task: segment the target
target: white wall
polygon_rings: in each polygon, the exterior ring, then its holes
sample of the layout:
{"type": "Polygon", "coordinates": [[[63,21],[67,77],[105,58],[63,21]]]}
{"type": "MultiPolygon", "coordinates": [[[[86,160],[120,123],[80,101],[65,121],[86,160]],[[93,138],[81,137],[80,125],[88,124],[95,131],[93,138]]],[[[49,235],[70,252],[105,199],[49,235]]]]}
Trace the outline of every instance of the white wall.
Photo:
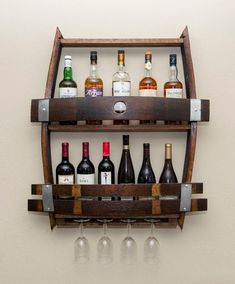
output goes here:
{"type": "MultiPolygon", "coordinates": [[[[235,139],[234,106],[235,102],[233,82],[235,75],[234,1],[195,1],[191,0],[173,1],[123,1],[70,1],[14,1],[1,1],[0,48],[1,107],[0,116],[1,145],[0,149],[1,171],[0,242],[0,284],[29,283],[54,283],[58,284],[83,283],[95,284],[122,283],[199,284],[233,284],[235,280],[235,205],[234,174],[235,154],[233,143],[235,139]],[[56,25],[60,28],[65,37],[178,37],[187,24],[189,28],[198,98],[211,99],[211,119],[209,123],[202,123],[199,128],[193,181],[204,181],[204,195],[209,201],[209,212],[187,217],[183,231],[176,229],[161,229],[156,232],[161,245],[160,264],[155,267],[143,264],[141,258],[141,247],[149,231],[142,229],[132,230],[140,250],[138,265],[128,267],[122,266],[119,262],[119,245],[126,232],[125,229],[111,229],[109,233],[115,245],[115,261],[111,266],[101,266],[95,262],[96,243],[102,232],[95,229],[87,229],[85,233],[90,242],[92,250],[92,258],[89,264],[83,265],[76,264],[73,259],[73,242],[78,234],[78,229],[55,229],[52,233],[49,227],[48,216],[27,213],[27,200],[30,196],[30,184],[43,182],[40,146],[40,126],[30,124],[30,99],[43,97],[51,51],[56,25]]],[[[185,134],[150,133],[146,137],[138,133],[131,134],[132,152],[137,173],[141,162],[142,142],[150,141],[152,148],[152,163],[158,178],[162,167],[164,143],[170,141],[174,146],[174,163],[177,174],[181,177],[185,140],[185,134]]],[[[60,143],[64,140],[71,142],[71,160],[76,166],[81,156],[81,141],[91,141],[91,156],[96,166],[100,159],[95,153],[95,144],[100,145],[105,138],[112,142],[112,157],[117,169],[121,151],[121,134],[84,133],[84,136],[77,134],[53,134],[53,165],[60,161],[60,143]]],[[[100,72],[106,84],[105,91],[109,95],[111,75],[115,71],[116,50],[100,51],[100,72]]],[[[159,82],[160,90],[167,76],[168,53],[179,49],[154,49],[154,73],[159,82]]],[[[143,48],[136,51],[127,50],[127,65],[133,81],[133,91],[143,72],[143,48]]],[[[88,69],[88,50],[83,50],[83,56],[76,50],[69,50],[74,57],[74,72],[81,91],[88,69]]],[[[182,78],[182,66],[179,66],[180,72],[182,78]]]]}

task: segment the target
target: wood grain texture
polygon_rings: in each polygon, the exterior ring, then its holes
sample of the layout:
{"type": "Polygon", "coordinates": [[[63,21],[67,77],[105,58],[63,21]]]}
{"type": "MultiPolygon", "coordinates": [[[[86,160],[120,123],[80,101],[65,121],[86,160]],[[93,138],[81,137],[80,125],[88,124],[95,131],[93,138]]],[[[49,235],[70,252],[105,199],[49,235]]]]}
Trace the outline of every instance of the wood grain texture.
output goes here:
{"type": "MultiPolygon", "coordinates": [[[[62,99],[57,98],[49,100],[49,120],[52,122],[65,121],[104,120],[155,120],[178,121],[190,121],[190,99],[176,99],[170,98],[150,97],[146,98],[137,96],[127,97],[113,97],[85,97],[62,99]],[[116,113],[114,110],[114,105],[118,102],[123,102],[126,106],[126,111],[123,113],[116,113]]],[[[39,122],[38,109],[38,99],[31,103],[31,122],[39,122]]],[[[201,121],[206,121],[209,117],[208,113],[209,111],[209,104],[208,100],[201,100],[202,108],[201,117],[201,121]]],[[[121,125],[114,125],[118,128],[121,125]]],[[[91,127],[96,128],[93,124],[91,127]]]]}
{"type": "MultiPolygon", "coordinates": [[[[76,217],[86,218],[122,218],[149,218],[150,216],[154,216],[170,214],[179,214],[180,202],[179,198],[176,200],[167,200],[145,201],[98,201],[58,200],[54,200],[55,215],[56,214],[73,215],[75,219],[76,217]]],[[[191,210],[192,212],[201,211],[207,211],[207,199],[192,199],[192,205],[191,210]]],[[[28,211],[43,212],[42,204],[42,200],[29,199],[28,202],[28,211]]]]}
{"type": "MultiPolygon", "coordinates": [[[[61,197],[79,196],[84,197],[89,196],[87,197],[110,196],[114,197],[129,196],[155,196],[153,197],[162,196],[175,196],[180,197],[181,191],[181,183],[175,183],[167,184],[136,184],[132,185],[128,184],[124,185],[71,185],[52,185],[53,195],[56,197],[60,196],[61,197]]],[[[203,193],[203,183],[191,183],[192,187],[192,194],[199,194],[203,193]]],[[[42,195],[42,185],[37,184],[31,186],[31,191],[32,195],[42,195]]]]}
{"type": "Polygon", "coordinates": [[[133,39],[129,38],[120,39],[116,38],[110,39],[104,39],[99,38],[95,39],[73,38],[68,38],[60,40],[62,47],[179,47],[183,44],[183,40],[180,38],[157,38],[139,39],[137,38],[133,39]]]}

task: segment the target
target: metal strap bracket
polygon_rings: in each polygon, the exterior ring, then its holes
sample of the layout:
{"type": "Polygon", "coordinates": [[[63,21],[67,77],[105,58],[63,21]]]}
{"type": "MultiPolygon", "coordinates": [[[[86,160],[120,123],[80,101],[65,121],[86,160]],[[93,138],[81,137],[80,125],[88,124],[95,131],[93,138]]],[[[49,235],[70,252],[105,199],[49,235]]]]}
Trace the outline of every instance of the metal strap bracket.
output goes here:
{"type": "Polygon", "coordinates": [[[201,121],[201,100],[199,99],[191,99],[190,102],[190,121],[201,121]]]}
{"type": "Polygon", "coordinates": [[[49,120],[49,99],[41,99],[43,100],[39,100],[38,105],[38,121],[44,122],[48,122],[49,120]]]}
{"type": "Polygon", "coordinates": [[[192,186],[191,184],[183,183],[181,185],[181,193],[180,208],[180,212],[190,212],[191,210],[191,200],[192,190],[192,186]]]}
{"type": "Polygon", "coordinates": [[[52,185],[43,185],[42,188],[42,196],[43,208],[44,212],[54,212],[53,194],[52,191],[52,185]]]}

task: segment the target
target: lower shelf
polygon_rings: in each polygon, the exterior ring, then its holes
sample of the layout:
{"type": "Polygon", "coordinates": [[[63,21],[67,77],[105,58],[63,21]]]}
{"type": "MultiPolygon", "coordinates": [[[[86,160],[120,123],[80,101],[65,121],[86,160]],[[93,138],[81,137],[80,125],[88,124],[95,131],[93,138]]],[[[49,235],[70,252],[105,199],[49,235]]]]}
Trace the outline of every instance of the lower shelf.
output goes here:
{"type": "Polygon", "coordinates": [[[148,220],[152,219],[156,222],[158,227],[175,227],[180,214],[188,212],[207,211],[207,199],[203,198],[192,198],[192,194],[198,194],[203,192],[203,183],[178,183],[176,184],[146,184],[124,185],[32,185],[32,195],[42,195],[42,199],[28,199],[28,210],[34,212],[46,212],[50,213],[50,217],[54,219],[54,223],[59,227],[76,227],[83,219],[90,219],[85,225],[96,226],[100,223],[98,219],[112,219],[111,226],[124,225],[124,221],[129,219],[134,221],[135,226],[144,226],[148,225],[148,220]]]}

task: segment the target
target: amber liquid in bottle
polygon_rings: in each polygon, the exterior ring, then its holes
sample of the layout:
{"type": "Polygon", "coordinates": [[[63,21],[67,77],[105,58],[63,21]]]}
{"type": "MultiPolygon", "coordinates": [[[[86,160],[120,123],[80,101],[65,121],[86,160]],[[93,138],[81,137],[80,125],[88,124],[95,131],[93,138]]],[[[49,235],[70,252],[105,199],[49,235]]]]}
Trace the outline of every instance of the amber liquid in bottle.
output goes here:
{"type": "MultiPolygon", "coordinates": [[[[169,98],[182,98],[183,96],[183,85],[178,79],[177,60],[177,55],[175,54],[170,54],[169,59],[169,66],[170,64],[169,71],[169,81],[164,84],[164,97],[169,98]]],[[[165,124],[181,124],[181,122],[179,121],[166,121],[165,124]]]]}
{"type": "MultiPolygon", "coordinates": [[[[91,51],[90,54],[90,73],[89,77],[85,80],[85,97],[94,97],[103,96],[103,82],[101,78],[100,79],[97,73],[97,52],[95,51],[91,51]]],[[[102,124],[102,121],[100,120],[91,120],[87,121],[87,124],[94,125],[98,125],[102,124]]]]}
{"type": "MultiPolygon", "coordinates": [[[[145,77],[140,81],[139,86],[139,94],[140,96],[149,97],[156,97],[157,95],[157,81],[153,78],[151,77],[152,61],[152,53],[150,52],[145,52],[145,77]]],[[[153,120],[142,120],[141,119],[140,124],[153,124],[156,122],[153,120]]]]}

